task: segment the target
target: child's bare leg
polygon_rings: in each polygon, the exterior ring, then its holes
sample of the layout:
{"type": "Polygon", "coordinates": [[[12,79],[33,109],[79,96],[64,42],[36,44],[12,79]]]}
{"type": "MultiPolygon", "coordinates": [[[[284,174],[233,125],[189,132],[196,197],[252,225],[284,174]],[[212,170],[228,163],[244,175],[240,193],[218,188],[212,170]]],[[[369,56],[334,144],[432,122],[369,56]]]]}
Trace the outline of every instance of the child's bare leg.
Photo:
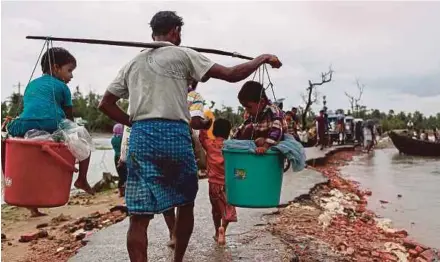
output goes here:
{"type": "Polygon", "coordinates": [[[215,230],[215,231],[214,239],[217,243],[219,234],[219,229],[221,226],[221,216],[216,215],[218,214],[213,214],[212,216],[214,224],[215,230]]]}
{"type": "Polygon", "coordinates": [[[229,221],[223,220],[222,218],[222,226],[224,229],[226,234],[226,232],[227,228],[229,224],[229,221]]]}
{"type": "Polygon", "coordinates": [[[31,217],[35,217],[46,216],[47,214],[41,212],[36,208],[27,208],[31,213],[31,217]]]}
{"type": "Polygon", "coordinates": [[[90,155],[88,158],[84,160],[79,162],[79,173],[78,178],[74,184],[74,185],[76,188],[84,190],[87,193],[93,195],[95,194],[94,190],[91,188],[87,180],[87,174],[89,166],[90,160],[90,155]]]}
{"type": "Polygon", "coordinates": [[[218,244],[221,245],[225,245],[226,243],[226,230],[229,224],[229,222],[222,219],[222,224],[218,231],[218,244]]]}

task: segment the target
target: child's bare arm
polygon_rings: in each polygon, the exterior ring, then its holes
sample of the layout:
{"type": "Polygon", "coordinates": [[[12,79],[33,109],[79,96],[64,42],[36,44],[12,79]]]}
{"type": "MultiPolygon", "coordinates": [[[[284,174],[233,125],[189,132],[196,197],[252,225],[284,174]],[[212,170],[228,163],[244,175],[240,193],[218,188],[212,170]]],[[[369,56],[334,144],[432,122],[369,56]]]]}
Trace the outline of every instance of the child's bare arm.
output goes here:
{"type": "Polygon", "coordinates": [[[65,106],[64,105],[63,110],[66,116],[66,118],[72,121],[73,121],[73,107],[71,106],[65,106]]]}
{"type": "Polygon", "coordinates": [[[267,138],[265,139],[263,144],[261,145],[262,141],[258,141],[256,152],[258,154],[263,154],[272,146],[276,145],[281,139],[283,135],[282,123],[281,120],[276,119],[272,124],[272,126],[269,131],[268,134],[267,138]]]}
{"type": "Polygon", "coordinates": [[[272,146],[274,145],[272,144],[267,143],[265,140],[256,141],[257,146],[256,151],[257,154],[263,154],[272,146]]]}
{"type": "Polygon", "coordinates": [[[70,89],[64,83],[63,92],[63,96],[61,104],[63,110],[67,119],[73,121],[73,103],[72,101],[70,89]]]}
{"type": "Polygon", "coordinates": [[[199,133],[199,139],[202,146],[206,151],[208,148],[208,144],[209,136],[208,138],[207,130],[200,130],[199,133]]]}
{"type": "Polygon", "coordinates": [[[264,146],[265,142],[265,138],[261,137],[259,139],[258,137],[255,141],[255,143],[257,147],[261,147],[264,146]]]}

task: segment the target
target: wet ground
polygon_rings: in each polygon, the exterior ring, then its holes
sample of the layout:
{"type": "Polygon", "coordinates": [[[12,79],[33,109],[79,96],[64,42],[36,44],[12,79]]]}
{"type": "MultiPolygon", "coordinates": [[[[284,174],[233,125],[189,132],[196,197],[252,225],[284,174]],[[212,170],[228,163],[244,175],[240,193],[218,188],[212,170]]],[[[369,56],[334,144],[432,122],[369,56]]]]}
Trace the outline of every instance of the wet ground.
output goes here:
{"type": "MultiPolygon", "coordinates": [[[[224,248],[219,248],[213,240],[214,230],[211,220],[211,208],[208,197],[207,180],[201,182],[195,209],[195,225],[194,232],[191,239],[186,256],[186,261],[255,261],[261,258],[261,261],[283,261],[281,260],[273,260],[274,256],[282,258],[287,252],[283,245],[275,239],[260,226],[261,230],[253,232],[255,224],[264,224],[262,217],[265,213],[269,213],[275,210],[268,209],[260,210],[237,209],[239,222],[230,225],[228,229],[227,246],[224,248]],[[261,250],[270,250],[270,252],[261,252],[261,250]]],[[[128,224],[128,218],[123,221],[105,230],[99,232],[90,238],[90,243],[79,251],[79,253],[69,261],[76,261],[80,262],[85,261],[129,261],[125,245],[126,241],[126,235],[128,224]]],[[[173,251],[165,246],[168,239],[168,231],[166,225],[162,216],[158,215],[152,221],[148,230],[149,244],[148,256],[150,261],[171,261],[173,251]]]]}
{"type": "MultiPolygon", "coordinates": [[[[195,208],[195,229],[184,261],[289,261],[292,256],[291,252],[281,241],[270,234],[265,228],[266,220],[271,216],[265,216],[277,210],[275,209],[237,209],[239,221],[230,225],[227,234],[227,247],[221,248],[213,241],[214,229],[211,218],[211,207],[208,196],[208,184],[206,180],[201,180],[195,208]]],[[[129,261],[125,244],[128,225],[128,218],[122,222],[96,233],[89,238],[90,242],[80,250],[78,254],[69,260],[73,262],[92,261],[129,261]]],[[[326,181],[322,174],[312,170],[305,170],[298,173],[287,172],[284,177],[281,202],[284,203],[306,193],[316,184],[326,181]]],[[[150,224],[148,235],[150,243],[148,253],[150,261],[171,261],[173,251],[165,246],[168,239],[168,231],[162,216],[157,216],[150,224]]],[[[327,153],[314,148],[307,151],[308,159],[322,157],[327,153]]]]}
{"type": "MultiPolygon", "coordinates": [[[[265,230],[265,223],[266,215],[276,211],[276,209],[237,209],[239,221],[230,225],[227,234],[227,246],[220,249],[213,240],[214,230],[211,219],[211,207],[208,197],[208,182],[202,179],[196,203],[195,212],[195,229],[191,239],[185,261],[285,261],[291,257],[290,251],[280,241],[265,230]]],[[[128,256],[125,245],[128,219],[122,222],[97,233],[90,238],[90,242],[74,257],[69,261],[128,261],[128,256]]],[[[310,170],[305,170],[296,174],[286,173],[283,183],[283,190],[281,202],[285,202],[305,193],[317,183],[325,181],[320,173],[310,170]]],[[[150,261],[171,261],[173,251],[165,246],[168,239],[168,231],[162,216],[156,216],[151,223],[148,233],[150,244],[148,253],[150,261]]]]}

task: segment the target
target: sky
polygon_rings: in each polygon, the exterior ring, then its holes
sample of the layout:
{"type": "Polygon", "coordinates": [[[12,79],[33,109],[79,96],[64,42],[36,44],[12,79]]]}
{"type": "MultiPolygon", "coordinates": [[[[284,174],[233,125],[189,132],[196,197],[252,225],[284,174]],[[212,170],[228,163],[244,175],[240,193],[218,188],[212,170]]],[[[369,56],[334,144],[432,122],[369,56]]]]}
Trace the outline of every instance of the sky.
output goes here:
{"type": "MultiPolygon", "coordinates": [[[[309,80],[320,82],[321,72],[327,71],[330,64],[335,72],[332,81],[318,88],[319,94],[327,96],[327,105],[330,109],[349,108],[349,102],[344,92],[357,96],[356,78],[365,86],[361,104],[387,112],[391,110],[411,112],[417,110],[427,115],[440,113],[440,2],[183,2],[142,2],[97,2],[77,1],[73,2],[1,1],[1,97],[4,102],[15,89],[18,82],[27,84],[44,41],[24,39],[29,35],[151,42],[150,20],[157,11],[168,10],[175,11],[185,20],[182,35],[182,45],[234,51],[253,57],[267,53],[277,55],[283,63],[283,68],[269,70],[277,98],[286,98],[285,107],[304,105],[300,95],[305,92],[309,80]]],[[[78,66],[69,85],[72,91],[78,85],[83,93],[92,90],[103,94],[121,67],[134,57],[141,49],[134,48],[54,42],[54,46],[61,46],[69,50],[77,59],[78,66]]],[[[211,80],[198,86],[199,92],[208,100],[215,100],[217,105],[238,106],[237,93],[242,83],[228,83],[217,80],[211,80]]],[[[206,55],[217,63],[232,66],[246,61],[240,59],[215,55],[206,55]]],[[[42,74],[38,66],[33,78],[42,74]]],[[[322,103],[314,106],[315,111],[322,107],[322,103]]]]}

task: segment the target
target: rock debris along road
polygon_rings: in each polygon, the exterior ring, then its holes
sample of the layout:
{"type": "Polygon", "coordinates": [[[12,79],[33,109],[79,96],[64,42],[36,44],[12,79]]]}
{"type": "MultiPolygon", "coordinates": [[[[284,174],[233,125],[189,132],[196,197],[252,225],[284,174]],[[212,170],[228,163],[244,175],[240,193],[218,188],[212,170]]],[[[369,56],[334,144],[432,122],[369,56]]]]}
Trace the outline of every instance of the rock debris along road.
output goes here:
{"type": "MultiPolygon", "coordinates": [[[[265,230],[265,215],[277,210],[275,209],[249,209],[237,208],[239,222],[230,224],[227,234],[227,247],[218,247],[213,239],[214,231],[211,215],[211,207],[208,195],[208,184],[206,180],[200,180],[199,189],[195,207],[195,228],[184,261],[281,261],[292,256],[289,251],[281,241],[265,230]]],[[[106,261],[129,261],[128,254],[126,250],[126,234],[128,226],[128,218],[121,222],[96,233],[88,238],[89,243],[79,250],[78,254],[73,257],[68,261],[74,262],[91,261],[95,262],[106,261]]],[[[287,172],[284,176],[281,203],[284,203],[308,192],[315,184],[325,182],[325,178],[318,172],[307,169],[297,173],[287,172]]],[[[168,239],[168,231],[162,215],[157,215],[152,221],[148,230],[149,244],[148,255],[150,261],[172,261],[173,251],[166,246],[168,239]]],[[[306,148],[307,159],[324,157],[328,151],[320,151],[315,148],[306,148]]]]}

